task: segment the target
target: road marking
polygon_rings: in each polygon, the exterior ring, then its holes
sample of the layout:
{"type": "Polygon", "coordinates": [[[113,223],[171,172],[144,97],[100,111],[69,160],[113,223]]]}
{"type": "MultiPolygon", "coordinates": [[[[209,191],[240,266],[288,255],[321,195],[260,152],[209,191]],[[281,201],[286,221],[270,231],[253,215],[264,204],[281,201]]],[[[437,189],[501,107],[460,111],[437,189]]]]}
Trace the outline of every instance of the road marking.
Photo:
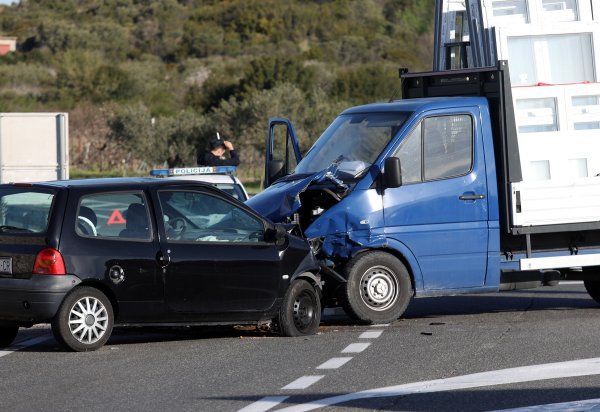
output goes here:
{"type": "Polygon", "coordinates": [[[592,375],[600,375],[600,358],[591,358],[572,361],[536,365],[506,369],[433,380],[405,384],[340,395],[280,409],[277,411],[296,412],[309,411],[324,407],[361,399],[404,396],[415,394],[431,393],[507,384],[592,375]]]}
{"type": "Polygon", "coordinates": [[[348,345],[344,350],[343,348],[342,353],[359,353],[363,351],[370,346],[371,342],[366,342],[362,343],[355,343],[348,345]]]}
{"type": "Polygon", "coordinates": [[[326,375],[314,375],[310,376],[304,376],[299,378],[287,385],[282,388],[282,390],[286,390],[305,389],[322,379],[326,375]]]}
{"type": "Polygon", "coordinates": [[[383,332],[383,330],[375,330],[371,331],[363,332],[359,337],[359,339],[374,339],[380,337],[383,332]]]}
{"type": "Polygon", "coordinates": [[[388,324],[374,324],[372,325],[369,326],[375,328],[380,327],[386,327],[390,325],[388,324]]]}
{"type": "Polygon", "coordinates": [[[572,285],[583,284],[583,281],[560,281],[559,284],[564,285],[572,285]]]}
{"type": "Polygon", "coordinates": [[[43,342],[52,338],[52,336],[48,335],[44,335],[42,336],[26,340],[16,345],[10,346],[3,350],[0,350],[0,357],[8,355],[12,353],[37,344],[43,342]]]}
{"type": "Polygon", "coordinates": [[[590,399],[586,400],[569,402],[541,405],[536,405],[527,407],[510,409],[498,410],[492,412],[542,412],[555,411],[553,412],[562,411],[588,411],[597,410],[600,406],[600,399],[590,399]]]}
{"type": "Polygon", "coordinates": [[[352,357],[337,357],[329,360],[323,363],[316,368],[317,369],[336,369],[342,366],[352,359],[352,357]]]}
{"type": "Polygon", "coordinates": [[[269,410],[276,406],[288,398],[290,396],[272,396],[270,397],[265,397],[239,410],[238,412],[264,412],[269,410]]]}

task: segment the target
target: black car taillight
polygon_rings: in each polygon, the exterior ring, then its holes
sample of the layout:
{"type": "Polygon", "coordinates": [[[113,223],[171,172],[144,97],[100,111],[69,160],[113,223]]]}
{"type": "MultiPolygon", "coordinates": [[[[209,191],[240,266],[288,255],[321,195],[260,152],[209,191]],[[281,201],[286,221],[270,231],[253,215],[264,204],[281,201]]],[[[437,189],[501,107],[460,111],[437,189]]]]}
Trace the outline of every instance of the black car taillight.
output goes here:
{"type": "Polygon", "coordinates": [[[51,248],[46,248],[37,254],[33,270],[33,274],[62,275],[66,275],[66,270],[63,258],[60,252],[55,249],[51,248]]]}

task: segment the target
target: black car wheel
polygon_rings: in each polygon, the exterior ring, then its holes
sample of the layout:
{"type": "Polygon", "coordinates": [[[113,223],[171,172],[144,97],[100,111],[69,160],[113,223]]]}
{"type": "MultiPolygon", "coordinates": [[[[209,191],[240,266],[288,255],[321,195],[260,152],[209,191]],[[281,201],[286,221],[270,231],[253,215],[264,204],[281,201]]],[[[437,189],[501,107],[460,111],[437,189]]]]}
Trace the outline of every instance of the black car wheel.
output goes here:
{"type": "Polygon", "coordinates": [[[595,300],[596,302],[600,303],[600,281],[596,280],[584,280],[584,285],[587,291],[591,298],[595,300]]]}
{"type": "Polygon", "coordinates": [[[68,294],[52,322],[52,330],[57,341],[70,350],[81,352],[96,350],[104,345],[111,335],[113,324],[113,311],[110,301],[100,290],[90,287],[84,286],[76,288],[68,294]]]}
{"type": "Polygon", "coordinates": [[[342,304],[346,313],[356,321],[363,324],[382,323],[388,323],[398,319],[406,308],[410,300],[412,289],[410,277],[406,268],[398,259],[389,253],[377,251],[370,251],[356,256],[346,266],[346,272],[347,281],[345,289],[342,294],[342,304]]]}
{"type": "Polygon", "coordinates": [[[0,347],[4,347],[8,346],[13,342],[16,337],[18,333],[19,327],[17,326],[0,326],[0,347]]]}
{"type": "Polygon", "coordinates": [[[292,337],[310,335],[315,334],[318,330],[321,317],[321,306],[319,297],[317,292],[311,284],[305,280],[300,279],[293,282],[286,292],[279,314],[278,322],[281,335],[292,337]]]}

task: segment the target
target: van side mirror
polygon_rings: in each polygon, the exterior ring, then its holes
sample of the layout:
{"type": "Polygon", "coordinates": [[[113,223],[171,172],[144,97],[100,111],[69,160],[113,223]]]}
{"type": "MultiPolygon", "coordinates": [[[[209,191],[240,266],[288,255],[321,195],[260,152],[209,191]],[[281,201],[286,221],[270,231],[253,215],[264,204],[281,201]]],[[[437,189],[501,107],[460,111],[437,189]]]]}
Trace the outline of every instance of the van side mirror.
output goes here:
{"type": "Polygon", "coordinates": [[[383,173],[384,187],[387,188],[396,188],[402,186],[402,180],[400,160],[398,157],[390,157],[385,159],[384,166],[384,175],[383,173]]]}

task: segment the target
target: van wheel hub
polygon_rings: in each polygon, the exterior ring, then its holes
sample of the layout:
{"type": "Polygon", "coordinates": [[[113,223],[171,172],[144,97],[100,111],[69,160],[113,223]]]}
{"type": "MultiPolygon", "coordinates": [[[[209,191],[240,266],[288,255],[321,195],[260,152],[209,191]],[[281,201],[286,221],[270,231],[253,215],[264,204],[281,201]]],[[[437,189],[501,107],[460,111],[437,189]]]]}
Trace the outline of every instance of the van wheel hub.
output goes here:
{"type": "Polygon", "coordinates": [[[364,273],[361,280],[362,290],[362,299],[364,303],[374,310],[384,310],[395,303],[398,295],[398,287],[396,279],[392,274],[389,268],[382,266],[377,266],[371,268],[364,273]]]}

